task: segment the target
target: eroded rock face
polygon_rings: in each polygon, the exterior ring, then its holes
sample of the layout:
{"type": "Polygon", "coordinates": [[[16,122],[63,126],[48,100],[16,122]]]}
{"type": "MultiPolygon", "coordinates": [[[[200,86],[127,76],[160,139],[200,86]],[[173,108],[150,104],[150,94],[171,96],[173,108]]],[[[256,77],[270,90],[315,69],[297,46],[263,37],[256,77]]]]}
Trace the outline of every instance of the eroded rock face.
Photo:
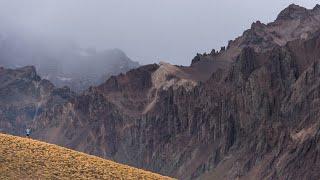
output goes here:
{"type": "MultiPolygon", "coordinates": [[[[57,124],[47,124],[43,130],[39,130],[37,136],[41,139],[132,165],[183,179],[210,179],[215,178],[219,179],[250,178],[256,179],[271,178],[308,179],[319,178],[319,160],[317,142],[319,141],[318,100],[320,80],[319,76],[320,68],[318,51],[316,47],[320,40],[318,36],[317,38],[291,42],[283,47],[277,47],[265,53],[255,52],[253,48],[244,48],[230,69],[218,71],[205,83],[199,83],[190,90],[182,85],[178,88],[171,86],[157,89],[157,99],[147,112],[138,111],[134,114],[126,113],[122,109],[127,101],[125,99],[120,105],[112,102],[107,95],[113,91],[107,91],[99,88],[109,86],[108,83],[117,84],[110,80],[104,85],[79,96],[73,101],[64,105],[60,108],[62,113],[49,113],[41,118],[40,122],[55,117],[57,124]],[[296,51],[297,45],[307,47],[296,51]]],[[[152,76],[161,66],[147,73],[149,77],[147,82],[152,82],[152,76]]],[[[131,79],[130,74],[122,75],[121,79],[131,79]]],[[[152,83],[147,86],[152,89],[152,83]]],[[[142,93],[145,86],[141,86],[142,93]]]]}
{"type": "Polygon", "coordinates": [[[32,66],[22,67],[24,68],[14,69],[16,70],[0,68],[0,114],[1,132],[4,132],[19,135],[24,135],[25,128],[30,128],[31,126],[37,119],[40,114],[45,113],[46,109],[53,106],[57,104],[63,103],[67,101],[72,98],[75,94],[71,92],[69,88],[56,89],[52,83],[46,80],[42,79],[38,76],[34,67],[32,66]]]}
{"type": "Polygon", "coordinates": [[[193,60],[190,67],[191,69],[195,69],[203,73],[199,80],[204,81],[208,80],[213,72],[220,68],[224,69],[229,68],[230,64],[236,60],[242,50],[247,47],[251,47],[257,52],[267,52],[278,46],[285,46],[288,42],[301,39],[310,39],[319,33],[320,25],[320,16],[319,5],[310,10],[300,6],[292,4],[281,12],[280,13],[275,21],[267,24],[264,24],[259,21],[252,23],[251,28],[247,30],[239,37],[229,42],[227,48],[215,53],[205,54],[198,54],[193,60]]]}
{"type": "MultiPolygon", "coordinates": [[[[23,73],[22,77],[11,74],[21,74],[19,70],[14,71],[1,69],[1,81],[6,82],[4,77],[15,76],[14,83],[1,83],[1,95],[10,92],[14,94],[24,93],[23,99],[32,99],[26,102],[34,106],[42,97],[46,97],[44,103],[39,106],[43,109],[30,123],[34,131],[33,137],[131,165],[182,179],[320,179],[320,158],[319,154],[320,128],[319,114],[320,82],[320,36],[315,21],[298,20],[302,23],[310,23],[307,37],[303,36],[305,24],[290,27],[290,32],[297,33],[293,36],[284,34],[278,37],[280,41],[258,40],[262,33],[264,38],[271,34],[265,33],[270,28],[275,28],[276,24],[293,24],[292,19],[312,17],[318,8],[304,12],[300,7],[292,6],[278,17],[277,21],[268,25],[257,23],[239,39],[231,42],[229,47],[222,53],[214,53],[214,57],[231,57],[225,65],[221,59],[214,59],[216,67],[212,74],[204,82],[200,71],[203,65],[211,59],[199,60],[189,67],[180,67],[165,63],[144,66],[111,78],[99,86],[90,88],[84,93],[75,95],[68,88],[58,89],[44,84],[43,93],[36,93],[35,82],[42,82],[35,73],[23,73]],[[20,89],[32,89],[24,92],[20,89]],[[11,92],[18,87],[24,87],[11,92]]],[[[26,113],[18,106],[13,106],[17,100],[9,99],[5,106],[1,106],[1,113],[18,114],[22,117],[26,113]],[[12,111],[4,109],[12,106],[12,111]]],[[[2,118],[1,128],[20,127],[16,118],[2,118]]]]}

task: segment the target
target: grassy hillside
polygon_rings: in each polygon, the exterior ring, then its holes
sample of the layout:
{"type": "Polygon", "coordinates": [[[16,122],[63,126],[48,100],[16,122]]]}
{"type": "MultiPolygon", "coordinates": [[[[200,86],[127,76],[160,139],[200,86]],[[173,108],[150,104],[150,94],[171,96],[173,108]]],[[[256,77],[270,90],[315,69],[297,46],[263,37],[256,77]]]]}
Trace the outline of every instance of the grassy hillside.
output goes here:
{"type": "Polygon", "coordinates": [[[57,146],[25,138],[8,135],[0,134],[0,179],[170,179],[170,178],[149,172],[123,165],[107,160],[57,146]]]}

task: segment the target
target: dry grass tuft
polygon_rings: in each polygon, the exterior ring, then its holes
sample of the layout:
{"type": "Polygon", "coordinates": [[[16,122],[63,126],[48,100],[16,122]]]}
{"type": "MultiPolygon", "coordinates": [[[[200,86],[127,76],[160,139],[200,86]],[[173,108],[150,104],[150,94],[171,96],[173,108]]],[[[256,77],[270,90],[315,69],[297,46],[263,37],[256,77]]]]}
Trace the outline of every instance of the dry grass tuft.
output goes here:
{"type": "Polygon", "coordinates": [[[75,151],[64,148],[54,145],[37,141],[35,140],[8,135],[0,134],[0,179],[152,179],[171,179],[171,178],[160,175],[117,163],[107,160],[75,151]]]}

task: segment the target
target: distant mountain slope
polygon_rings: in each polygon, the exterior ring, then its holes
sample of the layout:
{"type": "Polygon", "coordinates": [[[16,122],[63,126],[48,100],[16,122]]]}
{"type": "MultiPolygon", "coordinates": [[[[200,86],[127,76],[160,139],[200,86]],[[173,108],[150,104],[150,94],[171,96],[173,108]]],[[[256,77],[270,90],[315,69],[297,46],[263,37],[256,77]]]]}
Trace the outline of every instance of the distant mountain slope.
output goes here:
{"type": "Polygon", "coordinates": [[[125,53],[118,49],[113,49],[101,51],[97,51],[94,49],[84,49],[71,42],[64,40],[50,40],[45,37],[32,36],[28,34],[8,32],[10,33],[0,33],[0,66],[3,66],[7,68],[17,68],[25,66],[35,66],[39,74],[45,79],[49,80],[58,87],[69,86],[74,91],[81,91],[86,89],[91,86],[100,84],[106,80],[112,75],[117,75],[126,72],[131,69],[139,66],[139,63],[133,61],[127,57],[125,53]]]}
{"type": "Polygon", "coordinates": [[[60,104],[63,104],[70,101],[76,94],[66,87],[64,88],[57,88],[49,81],[41,78],[37,73],[35,67],[31,66],[26,66],[26,67],[14,69],[7,69],[0,67],[0,132],[5,132],[17,135],[22,135],[26,127],[33,123],[39,115],[46,111],[47,108],[51,108],[60,104]]]}
{"type": "Polygon", "coordinates": [[[0,179],[78,179],[104,179],[108,180],[113,179],[137,179],[160,180],[171,179],[171,178],[163,176],[117,163],[86,154],[78,152],[57,146],[37,141],[31,139],[2,134],[0,134],[0,179]]]}

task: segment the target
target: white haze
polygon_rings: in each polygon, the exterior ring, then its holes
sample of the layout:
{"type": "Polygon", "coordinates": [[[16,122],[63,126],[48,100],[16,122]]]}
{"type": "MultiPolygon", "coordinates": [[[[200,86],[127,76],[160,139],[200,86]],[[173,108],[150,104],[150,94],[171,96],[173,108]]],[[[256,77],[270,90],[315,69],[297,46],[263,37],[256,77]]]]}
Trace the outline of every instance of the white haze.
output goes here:
{"type": "Polygon", "coordinates": [[[32,34],[51,41],[55,39],[70,39],[84,47],[94,47],[100,49],[118,48],[123,50],[130,58],[143,64],[156,62],[163,60],[176,64],[189,65],[191,60],[197,52],[209,52],[213,48],[218,49],[222,46],[226,45],[227,41],[240,35],[245,29],[249,28],[252,22],[259,20],[266,23],[274,20],[279,12],[290,4],[293,3],[310,8],[314,7],[318,1],[314,0],[301,0],[297,1],[281,0],[170,0],[0,0],[0,32],[5,30],[14,31],[25,34],[32,34]]]}

